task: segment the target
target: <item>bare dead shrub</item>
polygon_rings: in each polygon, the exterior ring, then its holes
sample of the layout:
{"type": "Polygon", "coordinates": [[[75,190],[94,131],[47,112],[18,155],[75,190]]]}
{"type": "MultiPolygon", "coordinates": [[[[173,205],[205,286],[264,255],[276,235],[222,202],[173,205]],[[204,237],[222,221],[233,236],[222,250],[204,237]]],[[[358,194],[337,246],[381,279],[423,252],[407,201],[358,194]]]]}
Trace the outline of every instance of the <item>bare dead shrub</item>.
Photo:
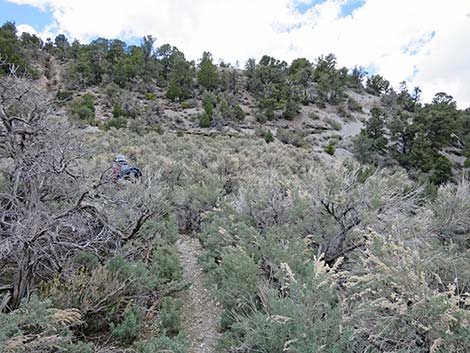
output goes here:
{"type": "Polygon", "coordinates": [[[103,175],[96,180],[82,165],[86,156],[80,142],[82,138],[73,131],[65,119],[54,115],[54,104],[34,88],[29,81],[11,74],[0,79],[0,151],[2,190],[0,194],[0,290],[2,295],[0,311],[9,311],[17,308],[22,298],[29,296],[34,290],[37,284],[59,273],[66,276],[70,274],[71,259],[74,254],[85,251],[93,253],[99,258],[106,256],[130,241],[140,232],[146,221],[164,214],[165,204],[162,200],[159,184],[151,180],[125,188],[121,194],[127,202],[118,204],[119,194],[111,192],[106,188],[109,182],[103,175]]]}

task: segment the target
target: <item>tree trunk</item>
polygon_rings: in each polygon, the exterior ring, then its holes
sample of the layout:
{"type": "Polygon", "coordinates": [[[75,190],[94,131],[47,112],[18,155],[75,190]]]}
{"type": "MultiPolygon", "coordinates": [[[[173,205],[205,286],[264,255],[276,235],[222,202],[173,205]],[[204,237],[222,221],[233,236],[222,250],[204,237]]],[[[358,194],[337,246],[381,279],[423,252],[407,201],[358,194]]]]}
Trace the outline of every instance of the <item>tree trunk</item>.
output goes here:
{"type": "Polygon", "coordinates": [[[344,243],[346,238],[346,232],[341,232],[341,233],[337,235],[328,242],[326,248],[324,252],[324,259],[327,264],[330,264],[336,260],[343,252],[344,243]]]}
{"type": "Polygon", "coordinates": [[[8,310],[14,310],[18,308],[20,304],[22,299],[29,294],[32,280],[33,276],[33,271],[34,263],[31,259],[31,255],[27,253],[21,260],[18,266],[18,270],[14,277],[14,281],[13,286],[12,295],[8,304],[8,310]]]}

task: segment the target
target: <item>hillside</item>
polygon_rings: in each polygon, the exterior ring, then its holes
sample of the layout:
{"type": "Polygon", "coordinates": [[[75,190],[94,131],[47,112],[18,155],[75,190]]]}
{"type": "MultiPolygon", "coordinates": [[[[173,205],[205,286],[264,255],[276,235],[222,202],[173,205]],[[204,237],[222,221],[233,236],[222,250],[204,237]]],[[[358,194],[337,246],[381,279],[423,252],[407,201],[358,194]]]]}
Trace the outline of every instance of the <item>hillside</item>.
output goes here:
{"type": "Polygon", "coordinates": [[[470,112],[457,109],[451,96],[439,92],[432,103],[421,103],[418,89],[394,91],[386,79],[378,75],[366,76],[362,68],[338,68],[333,54],[310,61],[300,58],[289,64],[268,56],[248,62],[243,70],[222,62],[216,66],[207,52],[197,64],[186,60],[180,50],[167,44],[156,48],[153,38],[145,36],[141,46],[129,46],[118,40],[98,39],[90,44],[70,43],[64,35],[46,43],[25,33],[18,39],[11,24],[0,27],[0,54],[3,64],[0,85],[0,352],[143,353],[247,353],[251,352],[458,353],[470,351],[470,184],[465,174],[470,112]],[[116,154],[123,154],[131,165],[142,169],[142,178],[118,178],[112,168],[116,154]]]}
{"type": "MultiPolygon", "coordinates": [[[[136,109],[141,113],[135,119],[127,122],[127,126],[141,131],[157,128],[167,132],[212,136],[217,134],[235,137],[262,137],[268,130],[276,137],[284,142],[298,144],[312,148],[321,155],[332,140],[337,146],[339,159],[346,155],[351,157],[353,138],[359,134],[369,116],[372,107],[383,105],[377,96],[348,88],[344,93],[344,103],[339,105],[326,104],[325,107],[319,107],[314,104],[301,105],[291,119],[259,120],[259,108],[255,97],[247,88],[247,80],[244,71],[231,68],[219,69],[221,73],[227,72],[238,77],[235,99],[244,114],[243,120],[232,120],[219,116],[208,126],[201,126],[200,117],[204,113],[203,98],[204,94],[196,91],[193,97],[181,102],[171,100],[166,97],[166,90],[153,83],[134,83],[123,89],[116,86],[93,86],[74,92],[69,98],[79,102],[81,97],[88,94],[92,98],[95,111],[95,120],[92,125],[101,125],[102,128],[114,123],[115,107],[118,101],[129,110],[136,109]],[[355,102],[354,110],[347,104],[349,100],[355,102]]],[[[58,73],[67,71],[70,63],[59,63],[51,58],[51,69],[55,74],[48,80],[44,75],[39,79],[39,83],[53,98],[62,87],[67,87],[67,81],[58,73]]],[[[68,113],[65,108],[63,114],[68,113]]]]}
{"type": "Polygon", "coordinates": [[[267,55],[258,60],[249,59],[242,70],[222,61],[216,66],[210,53],[204,52],[198,62],[188,61],[179,49],[169,44],[156,46],[155,38],[146,35],[140,45],[128,45],[120,40],[99,38],[88,44],[71,42],[62,34],[44,44],[37,36],[24,33],[18,40],[14,24],[7,23],[1,28],[2,41],[0,53],[22,73],[32,76],[40,87],[63,102],[64,111],[80,125],[99,125],[101,129],[127,127],[139,133],[155,129],[190,133],[264,136],[270,140],[272,135],[285,143],[313,148],[316,152],[328,151],[330,155],[338,148],[337,158],[351,157],[351,151],[363,162],[379,165],[398,164],[420,177],[429,177],[432,184],[437,185],[453,178],[452,170],[461,169],[470,153],[467,148],[470,132],[467,122],[470,114],[468,110],[459,110],[451,95],[438,91],[431,103],[422,103],[420,87],[408,88],[403,81],[398,90],[394,90],[387,79],[379,75],[369,75],[360,65],[353,68],[338,67],[334,54],[319,57],[312,61],[305,58],[294,59],[290,64],[267,55]],[[353,137],[359,134],[365,128],[354,144],[353,137]],[[375,117],[370,123],[366,123],[371,115],[375,117]]]}

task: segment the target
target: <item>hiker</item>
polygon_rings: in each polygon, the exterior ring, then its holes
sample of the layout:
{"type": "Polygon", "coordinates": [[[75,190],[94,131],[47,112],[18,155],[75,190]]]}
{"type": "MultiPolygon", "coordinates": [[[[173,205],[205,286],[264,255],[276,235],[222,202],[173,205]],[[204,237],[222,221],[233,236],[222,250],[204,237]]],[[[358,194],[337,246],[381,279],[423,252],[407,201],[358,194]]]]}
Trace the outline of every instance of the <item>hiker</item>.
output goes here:
{"type": "Polygon", "coordinates": [[[135,177],[133,178],[138,179],[143,175],[140,169],[134,166],[130,166],[124,156],[119,154],[115,157],[112,169],[112,177],[114,182],[123,179],[128,179],[131,177],[135,177]]]}

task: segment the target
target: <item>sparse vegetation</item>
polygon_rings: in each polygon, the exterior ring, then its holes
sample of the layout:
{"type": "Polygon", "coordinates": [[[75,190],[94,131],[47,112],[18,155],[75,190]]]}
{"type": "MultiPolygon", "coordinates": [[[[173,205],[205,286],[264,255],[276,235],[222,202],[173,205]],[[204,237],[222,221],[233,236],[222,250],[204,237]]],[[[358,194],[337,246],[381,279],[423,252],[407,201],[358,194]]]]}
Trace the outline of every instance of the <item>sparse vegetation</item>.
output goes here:
{"type": "MultiPolygon", "coordinates": [[[[156,48],[153,36],[144,37],[140,46],[99,38],[89,44],[71,43],[62,35],[45,44],[33,35],[17,38],[15,25],[8,23],[0,27],[0,58],[2,63],[0,87],[0,352],[186,353],[193,342],[186,335],[184,292],[189,286],[179,241],[191,238],[202,245],[199,261],[208,293],[220,306],[220,338],[213,352],[249,352],[458,353],[470,351],[470,268],[470,181],[453,157],[470,157],[470,112],[459,110],[451,96],[440,91],[429,104],[420,103],[420,88],[393,90],[386,79],[377,75],[367,77],[362,68],[338,68],[335,55],[322,56],[313,62],[301,57],[290,64],[268,56],[249,60],[244,71],[234,69],[228,64],[216,65],[207,51],[198,65],[187,60],[182,52],[168,44],[156,48]],[[115,182],[109,171],[115,154],[123,153],[144,171],[141,180],[115,182]],[[343,134],[354,123],[341,120],[352,111],[365,123],[357,137],[343,134]],[[18,77],[8,70],[13,63],[30,76],[18,77]],[[49,82],[44,87],[33,82],[36,73],[49,82]],[[54,65],[61,67],[64,76],[54,77],[54,65]],[[349,148],[356,156],[341,163],[349,148]]],[[[206,325],[203,320],[189,325],[206,325]]]]}
{"type": "Polygon", "coordinates": [[[300,131],[294,131],[286,129],[277,129],[276,137],[283,143],[292,145],[296,147],[304,147],[307,145],[306,144],[303,133],[300,131]]]}
{"type": "Polygon", "coordinates": [[[363,110],[362,106],[355,100],[352,98],[348,98],[348,109],[354,112],[362,112],[363,110]]]}
{"type": "Polygon", "coordinates": [[[173,336],[178,334],[181,329],[181,310],[182,304],[181,300],[176,300],[168,298],[165,298],[163,302],[161,307],[160,314],[161,325],[163,332],[167,335],[173,336]]]}
{"type": "Polygon", "coordinates": [[[266,130],[262,132],[262,136],[266,143],[270,143],[274,141],[274,137],[271,131],[272,130],[266,130]]]}
{"type": "Polygon", "coordinates": [[[341,130],[342,126],[342,124],[338,121],[332,118],[326,118],[325,120],[333,129],[337,131],[341,130]]]}
{"type": "Polygon", "coordinates": [[[76,99],[72,102],[71,109],[71,113],[75,118],[84,123],[92,124],[95,120],[95,103],[94,98],[92,94],[87,93],[80,97],[76,99]]]}
{"type": "Polygon", "coordinates": [[[332,156],[334,155],[336,150],[335,143],[331,141],[330,141],[326,147],[325,150],[325,152],[332,156]]]}
{"type": "Polygon", "coordinates": [[[314,112],[310,112],[309,114],[309,118],[312,120],[319,120],[320,118],[321,117],[317,114],[319,113],[314,112]]]}

